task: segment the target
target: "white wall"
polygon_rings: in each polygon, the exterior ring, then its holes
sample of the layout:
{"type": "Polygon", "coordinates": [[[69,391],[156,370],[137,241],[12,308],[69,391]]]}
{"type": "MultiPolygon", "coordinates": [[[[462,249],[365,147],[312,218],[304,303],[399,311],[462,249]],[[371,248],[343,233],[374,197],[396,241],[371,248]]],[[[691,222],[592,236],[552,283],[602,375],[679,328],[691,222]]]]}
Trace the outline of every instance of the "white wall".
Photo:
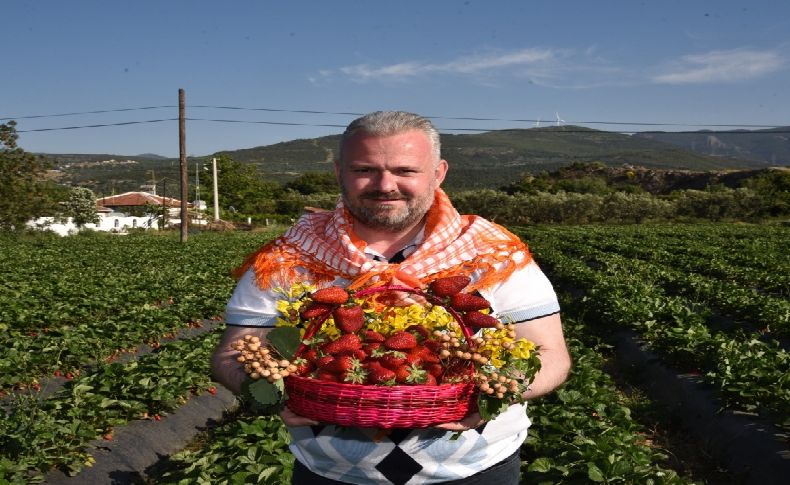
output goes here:
{"type": "MultiPolygon", "coordinates": [[[[111,213],[109,214],[100,214],[100,220],[98,224],[87,224],[82,227],[92,230],[123,233],[131,228],[158,229],[158,223],[156,218],[152,218],[148,216],[139,217],[129,216],[119,213],[111,213]]],[[[73,234],[79,231],[76,225],[72,222],[72,218],[68,218],[65,223],[61,223],[55,222],[55,218],[51,217],[41,217],[27,223],[28,227],[45,230],[50,230],[62,236],[73,234]]]]}

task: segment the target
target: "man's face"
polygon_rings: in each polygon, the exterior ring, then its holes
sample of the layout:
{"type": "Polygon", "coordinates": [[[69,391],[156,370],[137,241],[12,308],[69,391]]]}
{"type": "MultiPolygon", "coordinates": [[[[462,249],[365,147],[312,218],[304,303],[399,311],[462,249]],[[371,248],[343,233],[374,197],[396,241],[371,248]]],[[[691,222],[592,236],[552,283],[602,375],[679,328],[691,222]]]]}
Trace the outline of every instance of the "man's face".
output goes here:
{"type": "Polygon", "coordinates": [[[434,163],[430,142],[427,136],[419,130],[412,130],[384,137],[358,134],[347,141],[344,147],[344,159],[334,165],[345,204],[358,222],[372,229],[397,232],[409,229],[420,221],[433,203],[435,190],[444,179],[448,166],[444,160],[434,163]]]}

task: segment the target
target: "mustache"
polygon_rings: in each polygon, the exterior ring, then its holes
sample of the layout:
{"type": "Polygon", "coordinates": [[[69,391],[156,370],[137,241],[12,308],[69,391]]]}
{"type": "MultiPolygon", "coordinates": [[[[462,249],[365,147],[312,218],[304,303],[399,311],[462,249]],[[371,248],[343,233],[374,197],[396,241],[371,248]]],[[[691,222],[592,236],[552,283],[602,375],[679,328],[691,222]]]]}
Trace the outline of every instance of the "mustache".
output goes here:
{"type": "Polygon", "coordinates": [[[368,192],[361,195],[360,198],[366,199],[385,200],[406,200],[407,198],[402,194],[398,192],[384,192],[376,191],[374,192],[368,192]]]}

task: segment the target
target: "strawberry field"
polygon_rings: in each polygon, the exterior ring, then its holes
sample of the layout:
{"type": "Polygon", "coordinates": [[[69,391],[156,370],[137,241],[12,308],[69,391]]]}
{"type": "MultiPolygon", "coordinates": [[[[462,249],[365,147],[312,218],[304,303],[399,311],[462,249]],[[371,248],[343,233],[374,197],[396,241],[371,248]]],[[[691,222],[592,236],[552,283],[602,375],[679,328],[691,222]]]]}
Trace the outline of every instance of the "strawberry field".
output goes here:
{"type": "MultiPolygon", "coordinates": [[[[155,483],[287,483],[293,460],[287,449],[288,437],[278,418],[257,416],[249,410],[232,405],[228,393],[210,380],[208,359],[223,329],[219,317],[235,283],[228,274],[250,251],[272,238],[276,233],[193,234],[186,245],[169,235],[0,237],[0,394],[0,483],[82,483],[115,477],[122,470],[128,480],[155,483]],[[165,448],[171,430],[185,431],[182,417],[211,404],[220,414],[192,419],[187,438],[165,448]],[[147,441],[164,446],[150,460],[132,459],[134,444],[147,441]]],[[[684,427],[667,404],[647,392],[643,376],[619,360],[616,344],[624,331],[664,367],[691,379],[709,394],[717,417],[732,414],[769,428],[769,445],[786,450],[790,411],[790,283],[790,260],[786,248],[790,229],[779,226],[707,224],[703,225],[566,226],[513,228],[526,240],[559,292],[574,366],[569,382],[555,393],[529,404],[534,425],[522,450],[522,472],[528,483],[723,483],[755,478],[754,471],[741,466],[730,470],[704,452],[693,451],[706,443],[705,437],[692,438],[701,445],[682,446],[684,427]]]]}

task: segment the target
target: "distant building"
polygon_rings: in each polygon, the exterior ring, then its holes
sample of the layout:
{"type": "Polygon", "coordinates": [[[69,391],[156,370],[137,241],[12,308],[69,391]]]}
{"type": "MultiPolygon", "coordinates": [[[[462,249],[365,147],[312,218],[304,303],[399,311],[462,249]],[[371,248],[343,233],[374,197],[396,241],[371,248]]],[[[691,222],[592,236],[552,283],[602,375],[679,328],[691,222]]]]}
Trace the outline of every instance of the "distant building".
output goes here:
{"type": "MultiPolygon", "coordinates": [[[[174,198],[159,196],[146,192],[128,192],[122,194],[105,197],[101,197],[96,200],[97,210],[100,220],[98,224],[87,224],[83,227],[90,230],[124,233],[129,229],[135,228],[150,229],[159,229],[163,207],[167,207],[167,225],[180,224],[180,213],[181,201],[174,198]],[[158,208],[155,213],[137,216],[128,215],[128,213],[139,213],[142,207],[158,208]]],[[[54,231],[60,235],[67,235],[75,233],[79,230],[70,218],[59,220],[53,217],[43,217],[27,222],[28,227],[54,231]]],[[[206,220],[196,219],[191,223],[206,224],[206,220]]],[[[192,204],[187,204],[190,209],[192,204]]]]}

